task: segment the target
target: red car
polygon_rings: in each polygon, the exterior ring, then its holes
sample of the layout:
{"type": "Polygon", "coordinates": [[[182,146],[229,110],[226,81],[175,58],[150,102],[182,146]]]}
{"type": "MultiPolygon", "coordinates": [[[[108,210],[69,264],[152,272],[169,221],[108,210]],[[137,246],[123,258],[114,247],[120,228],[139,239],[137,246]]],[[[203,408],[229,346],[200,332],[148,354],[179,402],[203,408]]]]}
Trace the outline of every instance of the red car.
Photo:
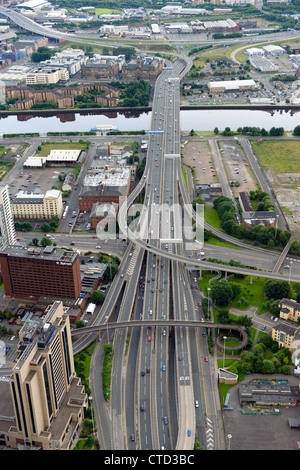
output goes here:
{"type": "Polygon", "coordinates": [[[151,342],[151,337],[149,335],[148,340],[148,342],[151,342]]]}
{"type": "Polygon", "coordinates": [[[208,356],[205,356],[205,362],[208,362],[208,356]]]}
{"type": "Polygon", "coordinates": [[[200,300],[198,303],[198,306],[201,306],[202,305],[200,300]]]}
{"type": "Polygon", "coordinates": [[[94,238],[96,238],[96,236],[91,237],[94,238]]]}

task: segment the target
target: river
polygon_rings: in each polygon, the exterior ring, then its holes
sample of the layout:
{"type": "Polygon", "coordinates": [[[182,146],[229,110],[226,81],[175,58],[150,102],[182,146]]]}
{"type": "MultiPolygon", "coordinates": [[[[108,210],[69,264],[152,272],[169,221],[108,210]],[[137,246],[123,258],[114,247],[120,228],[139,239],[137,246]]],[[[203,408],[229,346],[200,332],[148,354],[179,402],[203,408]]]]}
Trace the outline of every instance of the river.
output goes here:
{"type": "MultiPolygon", "coordinates": [[[[5,133],[18,133],[39,132],[42,136],[49,132],[88,131],[97,125],[110,124],[115,126],[122,131],[126,131],[149,130],[151,122],[151,111],[146,112],[134,111],[113,111],[105,113],[97,111],[89,113],[84,112],[76,113],[51,113],[47,116],[20,115],[16,116],[12,115],[0,118],[0,134],[5,133]]],[[[213,131],[216,126],[221,131],[228,127],[235,132],[238,127],[249,126],[255,126],[269,130],[273,127],[283,127],[286,131],[290,131],[300,124],[300,113],[295,112],[292,116],[291,112],[281,111],[274,111],[273,116],[268,112],[260,110],[234,110],[230,109],[212,110],[181,110],[180,115],[181,131],[188,131],[192,129],[196,131],[213,131]]]]}

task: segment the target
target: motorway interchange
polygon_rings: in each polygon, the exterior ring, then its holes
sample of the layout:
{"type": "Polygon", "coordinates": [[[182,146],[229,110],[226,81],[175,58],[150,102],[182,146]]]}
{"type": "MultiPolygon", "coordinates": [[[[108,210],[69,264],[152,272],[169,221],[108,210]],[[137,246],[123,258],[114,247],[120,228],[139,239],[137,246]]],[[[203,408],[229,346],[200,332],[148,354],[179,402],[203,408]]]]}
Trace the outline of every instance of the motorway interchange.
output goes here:
{"type": "MultiPolygon", "coordinates": [[[[190,328],[183,326],[171,327],[166,323],[170,319],[185,321],[201,320],[203,313],[193,298],[188,266],[225,271],[224,265],[217,265],[191,257],[175,223],[174,215],[171,211],[166,217],[160,207],[164,204],[189,204],[189,200],[182,174],[180,156],[179,89],[180,78],[186,66],[183,60],[178,59],[171,69],[166,69],[157,80],[155,89],[147,161],[143,178],[120,210],[119,225],[121,232],[128,237],[130,242],[104,304],[93,324],[106,325],[108,332],[109,322],[128,322],[132,320],[144,320],[145,327],[123,328],[115,330],[113,344],[112,391],[109,416],[104,407],[102,389],[94,385],[101,383],[98,369],[94,366],[91,373],[91,379],[94,402],[99,422],[98,428],[103,449],[164,449],[189,450],[193,449],[196,434],[204,448],[222,449],[224,445],[222,426],[218,418],[219,405],[216,378],[213,362],[209,360],[206,338],[201,333],[201,328],[190,328]],[[146,210],[141,215],[135,230],[127,226],[127,212],[142,190],[144,193],[144,203],[146,210]],[[161,320],[162,326],[150,324],[155,320],[161,320]],[[211,433],[208,440],[205,431],[209,425],[211,433]],[[107,423],[105,434],[101,423],[107,423]]],[[[74,352],[81,350],[95,338],[96,334],[92,330],[74,342],[74,352]]],[[[287,278],[287,274],[275,271],[258,271],[262,277],[287,278]]],[[[94,365],[99,363],[102,351],[98,348],[94,358],[94,365]]],[[[253,257],[263,256],[259,248],[252,248],[253,257]]],[[[236,268],[236,272],[254,273],[250,268],[236,268]]],[[[299,273],[293,273],[293,280],[299,280],[299,273]]]]}
{"type": "MultiPolygon", "coordinates": [[[[150,211],[150,223],[141,217],[139,227],[139,238],[127,226],[126,205],[120,209],[119,227],[130,241],[120,266],[119,274],[115,277],[99,315],[94,319],[93,324],[109,324],[112,320],[121,322],[139,318],[145,321],[145,327],[123,328],[115,330],[113,341],[112,393],[108,409],[104,404],[99,363],[103,360],[100,346],[95,348],[90,377],[98,436],[102,449],[166,449],[193,450],[196,435],[205,449],[224,449],[224,443],[221,424],[218,419],[219,409],[216,376],[212,361],[208,360],[208,349],[206,339],[201,333],[201,328],[173,327],[163,324],[164,320],[200,320],[203,315],[201,309],[196,307],[190,286],[190,279],[187,266],[225,271],[224,265],[213,264],[191,256],[185,249],[185,245],[171,212],[169,218],[162,219],[159,208],[163,204],[190,204],[181,170],[179,110],[180,106],[179,83],[191,64],[179,58],[170,70],[166,69],[157,79],[154,96],[151,129],[144,177],[128,199],[127,207],[133,204],[141,191],[145,192],[144,204],[150,211]],[[162,326],[151,326],[151,320],[162,320],[162,326]],[[208,426],[211,432],[208,439],[206,432],[208,426]]],[[[273,272],[271,268],[269,272],[259,272],[260,276],[300,281],[300,276],[295,269],[290,273],[273,272]]],[[[74,341],[74,354],[83,349],[97,337],[97,333],[91,332],[74,341]]],[[[250,252],[258,260],[271,255],[239,243],[248,257],[250,252]]],[[[253,269],[231,267],[229,271],[253,274],[253,269]]],[[[224,236],[214,229],[213,234],[224,236]]],[[[190,216],[197,216],[191,211],[190,216]]]]}

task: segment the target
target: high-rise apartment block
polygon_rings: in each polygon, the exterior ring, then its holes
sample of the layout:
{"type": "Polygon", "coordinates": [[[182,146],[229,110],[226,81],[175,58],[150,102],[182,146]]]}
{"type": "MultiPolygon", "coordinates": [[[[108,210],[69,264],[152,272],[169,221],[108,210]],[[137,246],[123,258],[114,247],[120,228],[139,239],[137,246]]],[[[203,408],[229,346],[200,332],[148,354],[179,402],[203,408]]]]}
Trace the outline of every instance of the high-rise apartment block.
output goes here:
{"type": "Polygon", "coordinates": [[[20,245],[7,245],[0,253],[0,263],[5,292],[7,296],[25,299],[38,300],[40,296],[51,297],[55,299],[76,299],[80,293],[81,289],[81,280],[79,256],[77,252],[58,249],[52,246],[44,248],[36,247],[24,247],[20,245]]]}
{"type": "Polygon", "coordinates": [[[0,229],[1,233],[0,240],[0,251],[8,244],[12,245],[16,243],[16,234],[15,230],[14,223],[9,194],[8,185],[4,184],[0,184],[0,229]]]}
{"type": "Polygon", "coordinates": [[[2,422],[0,418],[0,432],[6,441],[6,445],[12,448],[34,448],[46,450],[72,450],[84,418],[84,408],[88,406],[88,398],[80,379],[75,375],[69,319],[65,314],[62,302],[55,301],[44,317],[24,324],[19,335],[19,346],[9,382],[14,413],[14,421],[5,432],[1,427],[2,422]]]}

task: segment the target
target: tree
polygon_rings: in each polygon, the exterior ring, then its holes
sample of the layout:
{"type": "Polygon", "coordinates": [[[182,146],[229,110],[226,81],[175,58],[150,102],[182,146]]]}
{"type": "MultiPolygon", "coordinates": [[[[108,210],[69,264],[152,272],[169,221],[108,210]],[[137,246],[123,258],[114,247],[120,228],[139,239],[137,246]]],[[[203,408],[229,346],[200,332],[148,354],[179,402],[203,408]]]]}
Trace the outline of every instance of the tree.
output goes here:
{"type": "Polygon", "coordinates": [[[293,135],[298,136],[300,136],[300,125],[298,125],[294,128],[293,135]]]}
{"type": "Polygon", "coordinates": [[[41,245],[42,247],[51,246],[52,244],[52,242],[49,237],[43,237],[41,241],[41,245]]]}
{"type": "Polygon", "coordinates": [[[290,248],[290,252],[291,254],[300,255],[300,240],[294,240],[291,244],[290,248]]]}
{"type": "Polygon", "coordinates": [[[261,373],[266,374],[271,374],[275,372],[275,364],[270,360],[263,360],[262,362],[261,373]]]}
{"type": "Polygon", "coordinates": [[[94,291],[90,298],[90,301],[95,304],[98,304],[103,303],[104,299],[105,299],[105,295],[102,291],[98,290],[96,291],[94,291]]]}
{"type": "Polygon", "coordinates": [[[268,279],[265,283],[264,286],[264,290],[266,297],[270,299],[274,299],[278,300],[282,298],[288,297],[290,290],[290,286],[288,282],[288,281],[272,279],[268,279]]]}
{"type": "Polygon", "coordinates": [[[46,222],[42,224],[41,229],[42,232],[48,232],[52,231],[52,227],[47,223],[46,222]]]}
{"type": "Polygon", "coordinates": [[[118,271],[118,266],[114,264],[110,264],[106,269],[105,272],[105,280],[108,281],[112,281],[117,273],[118,271]]]}
{"type": "Polygon", "coordinates": [[[232,282],[228,282],[228,281],[223,280],[219,282],[218,282],[212,286],[211,293],[211,297],[214,303],[219,306],[225,306],[229,305],[229,304],[234,297],[240,293],[240,286],[232,282]]]}

